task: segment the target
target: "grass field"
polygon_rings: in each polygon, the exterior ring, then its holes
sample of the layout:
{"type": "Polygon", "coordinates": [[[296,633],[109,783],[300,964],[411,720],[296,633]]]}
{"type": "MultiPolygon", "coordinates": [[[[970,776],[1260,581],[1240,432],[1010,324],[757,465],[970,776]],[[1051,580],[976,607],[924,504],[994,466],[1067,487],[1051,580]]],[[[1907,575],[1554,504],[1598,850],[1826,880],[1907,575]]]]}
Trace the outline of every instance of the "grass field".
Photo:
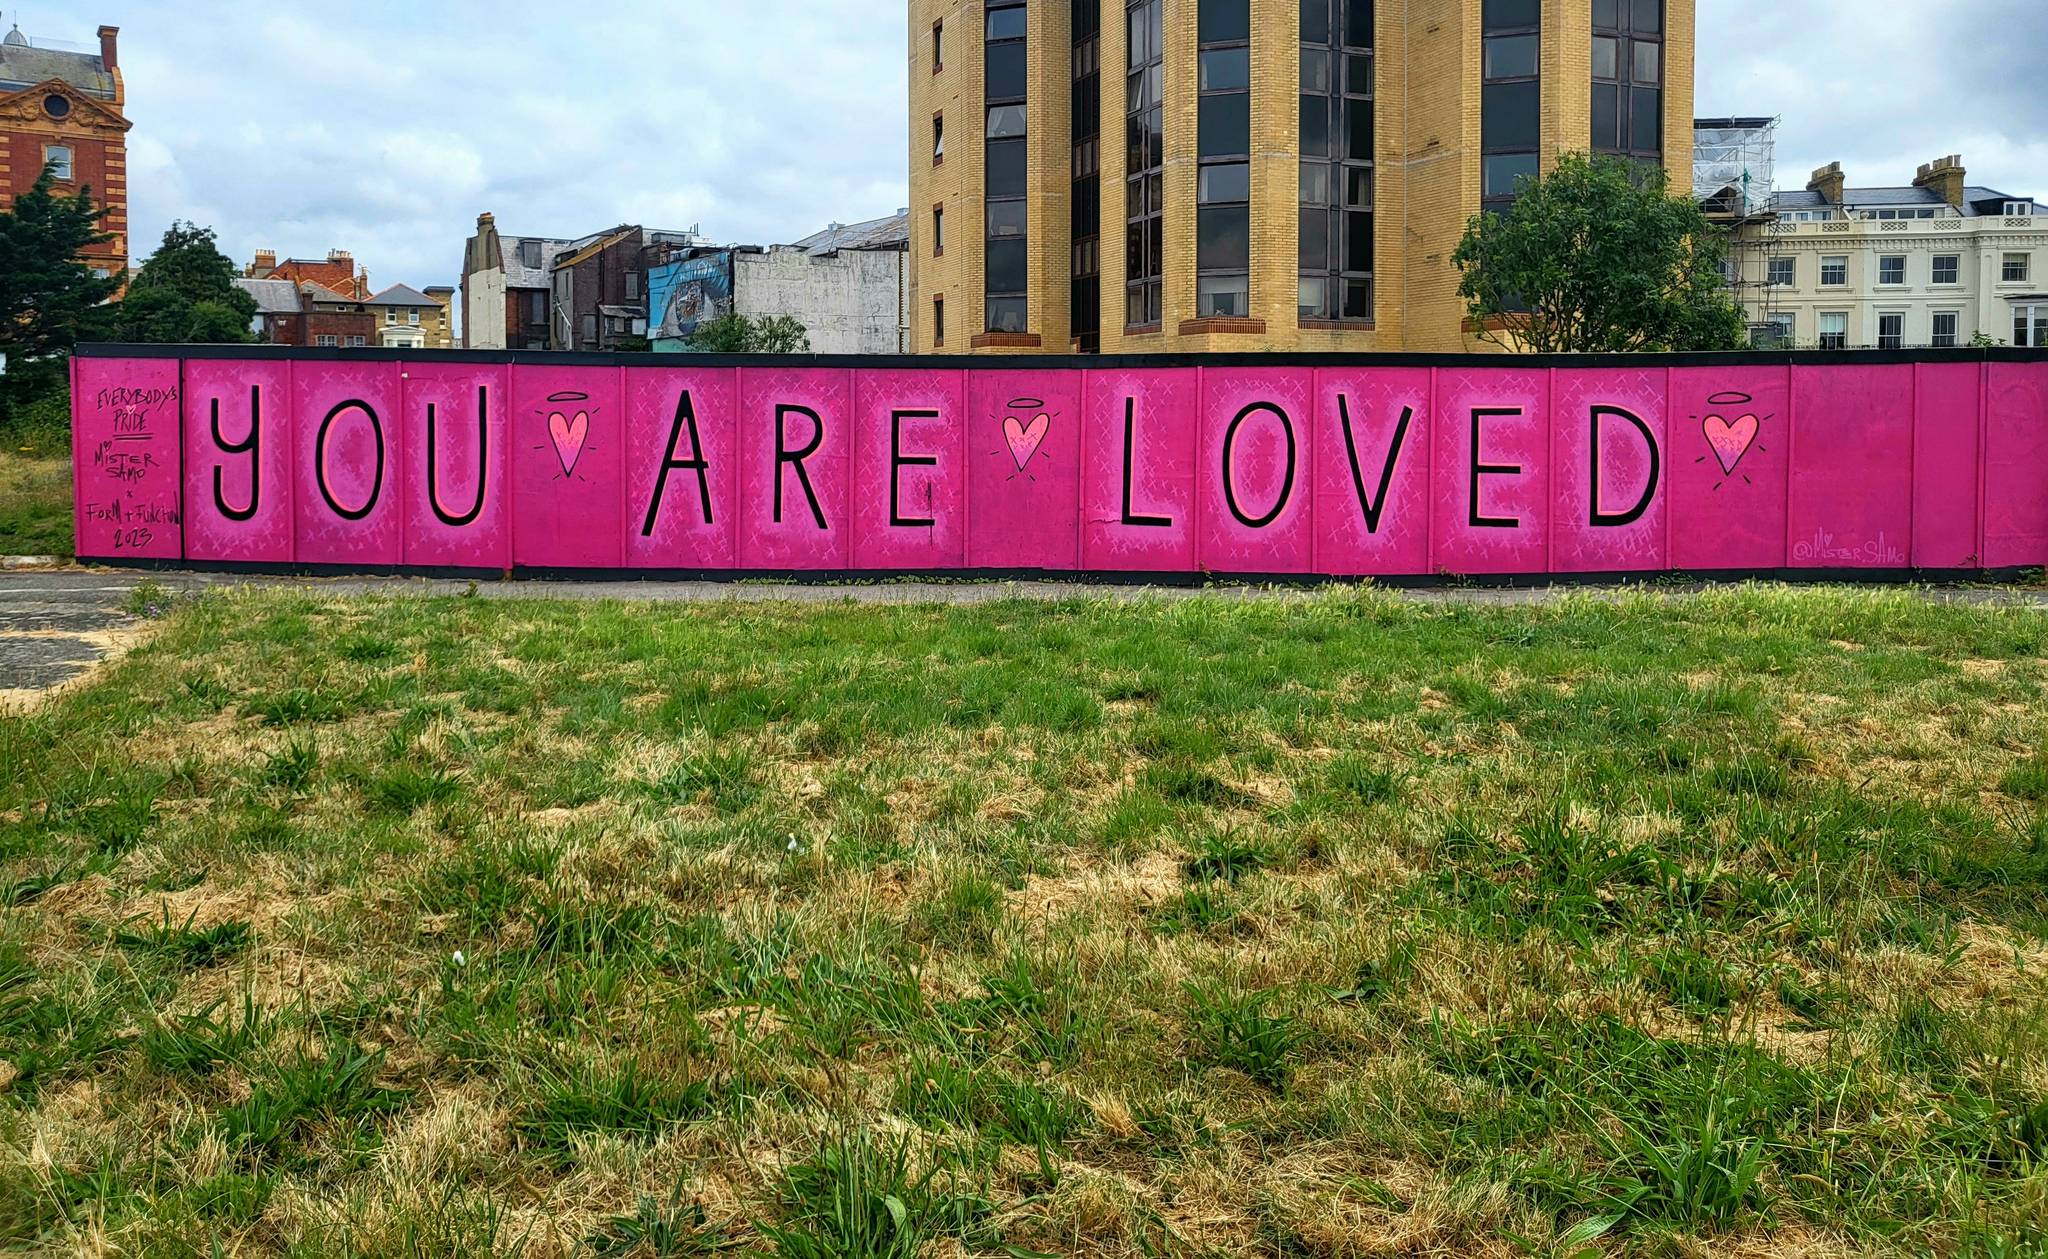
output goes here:
{"type": "Polygon", "coordinates": [[[618,605],[217,595],[183,607],[101,683],[0,729],[0,1245],[130,1255],[1028,1255],[2048,1254],[2048,758],[2043,751],[2048,622],[2039,612],[1941,608],[1902,594],[1753,592],[1579,600],[1525,609],[1419,605],[1364,591],[1271,602],[1005,603],[972,608],[618,605]]]}
{"type": "Polygon", "coordinates": [[[73,489],[69,447],[62,432],[51,433],[0,433],[0,555],[50,555],[68,558],[74,554],[73,489]]]}

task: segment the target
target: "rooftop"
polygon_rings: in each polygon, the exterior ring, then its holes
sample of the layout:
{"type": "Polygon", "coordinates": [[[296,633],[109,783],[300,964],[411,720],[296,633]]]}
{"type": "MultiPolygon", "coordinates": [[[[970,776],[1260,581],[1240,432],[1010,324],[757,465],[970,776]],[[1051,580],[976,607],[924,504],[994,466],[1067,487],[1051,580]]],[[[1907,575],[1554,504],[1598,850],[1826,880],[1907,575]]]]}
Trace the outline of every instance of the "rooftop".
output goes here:
{"type": "Polygon", "coordinates": [[[793,247],[804,250],[813,256],[828,256],[841,250],[891,250],[908,248],[910,227],[909,213],[906,208],[891,216],[852,224],[834,224],[822,231],[794,243],[793,247]]]}
{"type": "Polygon", "coordinates": [[[425,294],[406,285],[398,283],[368,299],[367,304],[377,306],[418,307],[426,308],[440,305],[436,301],[425,294]]]}
{"type": "Polygon", "coordinates": [[[17,26],[0,43],[0,92],[17,91],[56,79],[91,95],[109,101],[115,100],[115,81],[98,54],[46,46],[49,42],[28,39],[17,26]]]}
{"type": "Polygon", "coordinates": [[[256,299],[259,314],[274,314],[297,313],[300,309],[298,287],[290,280],[250,279],[237,277],[232,281],[235,285],[256,299]]]}

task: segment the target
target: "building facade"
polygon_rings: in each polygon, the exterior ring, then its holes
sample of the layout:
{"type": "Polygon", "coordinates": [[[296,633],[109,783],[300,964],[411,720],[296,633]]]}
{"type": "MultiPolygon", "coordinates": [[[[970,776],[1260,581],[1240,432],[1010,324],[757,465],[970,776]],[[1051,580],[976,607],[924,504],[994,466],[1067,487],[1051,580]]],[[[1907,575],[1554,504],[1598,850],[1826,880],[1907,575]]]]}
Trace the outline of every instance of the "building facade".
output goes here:
{"type": "Polygon", "coordinates": [[[395,285],[371,297],[365,304],[376,322],[376,344],[384,348],[417,349],[448,348],[445,324],[447,308],[428,295],[404,285],[395,285]]]}
{"type": "Polygon", "coordinates": [[[300,284],[312,283],[329,292],[353,301],[367,301],[373,294],[367,271],[358,267],[350,251],[330,250],[324,259],[280,259],[273,249],[256,250],[252,260],[243,270],[245,278],[261,280],[274,279],[300,284]]]}
{"type": "Polygon", "coordinates": [[[922,352],[1035,351],[1459,350],[1480,347],[1466,320],[1452,255],[1472,215],[1511,204],[1519,178],[1548,170],[1560,151],[1602,151],[1665,166],[1684,188],[1692,161],[1694,0],[910,0],[911,341],[922,352]]]}
{"type": "Polygon", "coordinates": [[[1818,348],[1945,348],[1969,345],[1976,336],[2001,344],[2048,347],[2048,212],[2032,197],[1969,185],[1961,157],[1948,156],[1922,166],[1910,186],[1850,188],[1840,162],[1814,172],[1804,191],[1778,193],[1766,214],[1750,216],[1737,227],[1732,276],[1765,343],[1818,348]]]}
{"type": "Polygon", "coordinates": [[[791,245],[683,249],[649,271],[650,335],[655,351],[681,351],[699,325],[735,313],[752,317],[787,316],[805,325],[813,352],[837,354],[899,354],[909,349],[908,210],[889,217],[852,224],[836,224],[791,245]]]}
{"type": "Polygon", "coordinates": [[[89,187],[96,203],[109,211],[101,227],[112,239],[85,251],[87,260],[101,276],[126,274],[130,249],[125,137],[132,124],[125,118],[125,89],[118,59],[118,27],[100,26],[97,55],[31,40],[16,25],[0,42],[0,210],[31,188],[46,168],[53,171],[57,190],[70,195],[89,187]]]}
{"type": "Polygon", "coordinates": [[[647,272],[677,250],[703,244],[693,231],[663,231],[628,224],[576,239],[502,236],[491,213],[480,214],[476,232],[466,244],[461,293],[461,340],[467,348],[492,349],[612,350],[646,348],[648,337],[647,272]]]}
{"type": "Polygon", "coordinates": [[[366,348],[383,344],[378,338],[379,315],[365,302],[329,290],[311,281],[240,277],[232,282],[253,297],[258,305],[251,329],[260,342],[275,345],[320,348],[366,348]]]}

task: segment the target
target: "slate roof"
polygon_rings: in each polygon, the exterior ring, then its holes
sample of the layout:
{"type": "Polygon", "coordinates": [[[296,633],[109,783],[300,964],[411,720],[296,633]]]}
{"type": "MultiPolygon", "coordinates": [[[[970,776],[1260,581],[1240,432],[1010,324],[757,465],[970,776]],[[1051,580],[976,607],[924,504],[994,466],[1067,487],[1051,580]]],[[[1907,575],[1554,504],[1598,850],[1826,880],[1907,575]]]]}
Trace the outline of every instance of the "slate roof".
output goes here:
{"type": "MultiPolygon", "coordinates": [[[[1850,210],[1945,205],[1942,198],[1934,189],[1911,186],[1898,187],[1845,188],[1841,205],[1850,210]]],[[[1983,187],[1969,186],[1964,189],[1965,203],[1959,211],[1964,218],[1999,213],[2004,202],[2011,200],[2030,200],[1983,187]],[[1988,211],[1980,208],[1980,203],[1995,203],[1997,207],[1988,211]]],[[[1781,212],[1796,210],[1829,208],[1833,204],[1827,201],[1815,190],[1781,191],[1774,196],[1773,208],[1781,212]]]]}
{"type": "Polygon", "coordinates": [[[60,80],[96,97],[110,101],[115,98],[114,76],[106,70],[99,55],[8,43],[0,45],[0,91],[16,91],[55,79],[60,80]]]}
{"type": "Polygon", "coordinates": [[[828,256],[841,250],[884,250],[907,249],[910,230],[909,215],[907,211],[888,217],[829,228],[796,242],[793,247],[802,249],[813,256],[828,256]]]}
{"type": "Polygon", "coordinates": [[[550,286],[550,270],[554,259],[576,245],[575,241],[551,238],[500,236],[507,288],[546,288],[550,286]],[[540,244],[540,266],[532,268],[526,267],[521,260],[521,245],[530,240],[540,244]]]}
{"type": "Polygon", "coordinates": [[[334,304],[354,306],[364,304],[361,300],[338,293],[312,281],[300,281],[299,286],[310,301],[323,304],[334,304]]]}
{"type": "Polygon", "coordinates": [[[369,299],[366,304],[376,306],[416,307],[431,308],[440,304],[419,291],[402,284],[392,286],[369,299]]]}
{"type": "Polygon", "coordinates": [[[248,293],[256,300],[259,315],[298,313],[300,309],[298,286],[288,280],[252,279],[237,277],[232,282],[239,288],[248,293]]]}

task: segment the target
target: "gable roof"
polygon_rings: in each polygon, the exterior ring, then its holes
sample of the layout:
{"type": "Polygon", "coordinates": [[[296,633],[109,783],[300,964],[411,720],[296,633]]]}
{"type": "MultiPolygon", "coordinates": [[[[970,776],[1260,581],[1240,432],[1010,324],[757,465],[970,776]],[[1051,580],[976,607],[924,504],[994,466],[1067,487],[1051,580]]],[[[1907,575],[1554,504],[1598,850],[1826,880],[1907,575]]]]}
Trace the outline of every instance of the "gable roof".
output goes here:
{"type": "Polygon", "coordinates": [[[574,246],[574,241],[557,238],[502,236],[500,240],[507,288],[550,288],[549,272],[556,257],[574,246]],[[528,242],[538,245],[539,264],[532,267],[525,265],[522,255],[522,246],[528,242]]]}
{"type": "Polygon", "coordinates": [[[440,304],[419,291],[398,283],[368,299],[367,304],[381,306],[416,307],[431,308],[440,304]]]}
{"type": "Polygon", "coordinates": [[[287,280],[253,279],[237,277],[231,282],[256,299],[259,314],[276,314],[297,313],[300,309],[298,286],[287,280]]]}
{"type": "Polygon", "coordinates": [[[12,91],[32,87],[53,80],[59,80],[95,97],[108,101],[116,99],[115,77],[105,67],[99,55],[36,47],[24,44],[0,43],[0,91],[12,91]]]}

